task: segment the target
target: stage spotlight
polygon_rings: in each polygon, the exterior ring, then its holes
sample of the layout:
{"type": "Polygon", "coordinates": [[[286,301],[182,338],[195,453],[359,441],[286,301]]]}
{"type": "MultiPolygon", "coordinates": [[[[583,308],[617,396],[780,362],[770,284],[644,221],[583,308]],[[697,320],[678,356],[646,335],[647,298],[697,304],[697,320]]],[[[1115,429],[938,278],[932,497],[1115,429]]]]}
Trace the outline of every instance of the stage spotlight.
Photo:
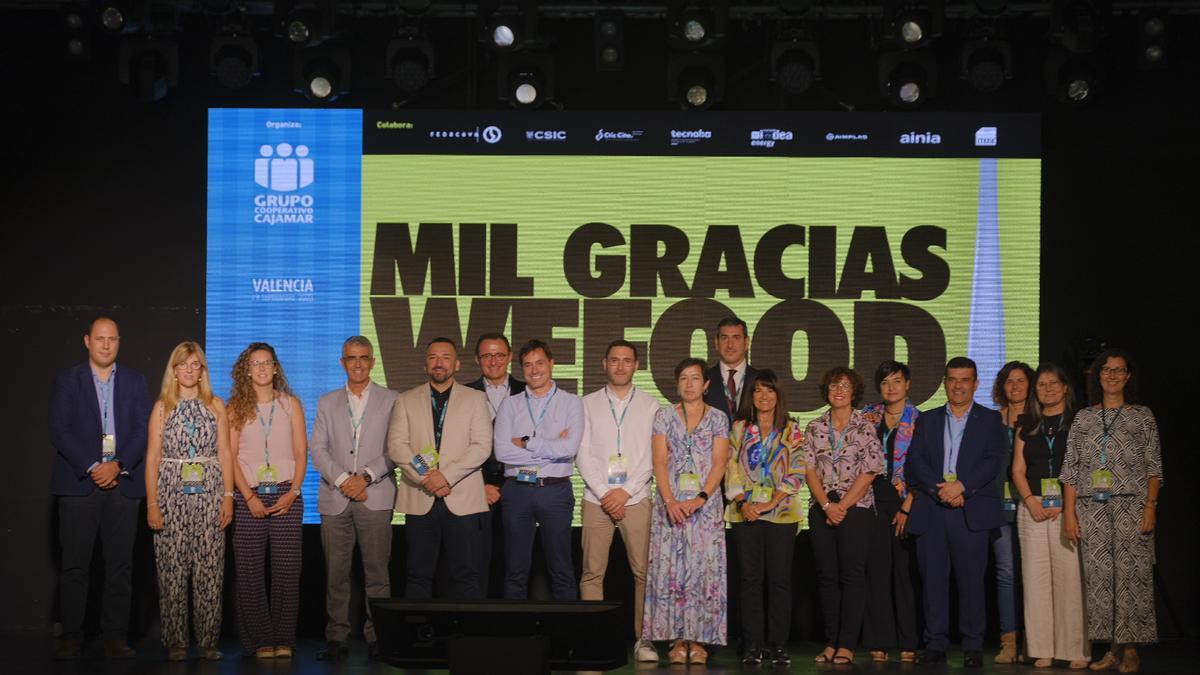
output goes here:
{"type": "Polygon", "coordinates": [[[1048,56],[1046,77],[1048,92],[1061,102],[1071,105],[1081,105],[1089,103],[1097,97],[1104,87],[1104,71],[1101,61],[1093,54],[1082,55],[1072,54],[1061,48],[1052,48],[1048,56]]]}
{"type": "Polygon", "coordinates": [[[111,34],[127,34],[135,32],[141,28],[144,6],[130,0],[112,0],[101,3],[98,8],[99,21],[104,30],[111,34]]]}
{"type": "Polygon", "coordinates": [[[62,15],[65,32],[65,46],[68,59],[81,60],[88,58],[91,51],[90,26],[83,6],[74,3],[64,6],[62,15]]]}
{"type": "Polygon", "coordinates": [[[351,67],[349,50],[343,47],[334,47],[324,46],[319,48],[312,48],[297,51],[293,63],[293,78],[295,90],[303,94],[311,101],[319,103],[333,102],[350,91],[351,67]]]}
{"type": "Polygon", "coordinates": [[[259,74],[259,52],[257,44],[254,39],[248,36],[221,36],[213,39],[210,48],[210,74],[214,76],[220,85],[229,89],[240,89],[248,85],[254,76],[259,74]]]}
{"type": "Polygon", "coordinates": [[[1110,0],[1052,0],[1051,7],[1050,34],[1053,39],[1070,51],[1076,53],[1089,53],[1097,49],[1100,43],[1111,31],[1112,9],[1110,0]]]}
{"type": "Polygon", "coordinates": [[[120,83],[133,86],[139,99],[145,102],[153,102],[163,99],[170,89],[178,85],[178,45],[174,40],[160,37],[152,37],[138,40],[126,39],[120,43],[118,75],[120,83]]]}
{"type": "Polygon", "coordinates": [[[668,98],[685,109],[708,109],[723,99],[725,84],[725,62],[718,56],[706,54],[677,54],[670,54],[668,65],[668,98]]]}
{"type": "Polygon", "coordinates": [[[623,71],[625,53],[623,15],[619,12],[598,12],[594,20],[595,66],[597,71],[623,71]]]}
{"type": "Polygon", "coordinates": [[[941,35],[945,12],[945,0],[936,0],[929,2],[915,2],[907,0],[886,0],[883,7],[884,17],[879,35],[880,45],[895,48],[912,49],[928,45],[937,37],[941,35]]]}
{"type": "Polygon", "coordinates": [[[778,84],[783,91],[790,94],[804,94],[815,81],[820,79],[820,66],[819,49],[815,42],[797,41],[775,43],[772,49],[770,79],[778,84]]]}
{"type": "Polygon", "coordinates": [[[1140,27],[1139,34],[1139,60],[1142,67],[1148,69],[1161,68],[1167,66],[1167,34],[1166,15],[1158,11],[1148,10],[1139,14],[1140,27]]]}
{"type": "Polygon", "coordinates": [[[508,102],[515,107],[530,109],[539,107],[548,102],[553,101],[554,91],[555,64],[552,56],[542,53],[526,53],[519,55],[504,55],[499,62],[497,86],[499,99],[508,102]]]}
{"type": "Polygon", "coordinates": [[[292,46],[298,48],[315,47],[334,34],[336,21],[336,3],[332,0],[277,0],[274,4],[273,24],[276,35],[284,38],[292,46]]]}
{"type": "Polygon", "coordinates": [[[411,94],[425,87],[434,75],[434,53],[432,43],[427,40],[415,37],[399,37],[390,41],[388,45],[385,66],[385,76],[393,81],[398,89],[405,94],[411,94]]]}
{"type": "Polygon", "coordinates": [[[708,50],[717,47],[725,38],[728,19],[728,2],[681,2],[677,1],[668,3],[667,13],[669,34],[668,40],[672,48],[683,50],[708,50]]]}
{"type": "Polygon", "coordinates": [[[879,68],[879,89],[881,97],[890,100],[893,104],[903,107],[916,107],[936,95],[937,66],[935,57],[930,50],[917,50],[913,51],[889,51],[880,53],[879,68]]]}
{"type": "Polygon", "coordinates": [[[965,43],[960,50],[960,77],[968,82],[975,91],[982,93],[992,93],[1000,89],[1006,79],[1011,79],[1012,50],[1008,43],[1000,40],[978,40],[965,43]]]}

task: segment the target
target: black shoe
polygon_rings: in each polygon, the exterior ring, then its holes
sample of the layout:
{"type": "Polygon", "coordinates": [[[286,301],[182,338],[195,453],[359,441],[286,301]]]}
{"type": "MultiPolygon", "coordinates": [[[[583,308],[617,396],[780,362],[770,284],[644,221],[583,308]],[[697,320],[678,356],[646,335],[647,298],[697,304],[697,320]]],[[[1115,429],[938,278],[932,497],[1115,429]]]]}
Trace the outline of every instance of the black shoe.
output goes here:
{"type": "Polygon", "coordinates": [[[75,660],[81,658],[81,650],[82,644],[81,640],[69,638],[64,638],[59,640],[53,655],[55,660],[75,660]]]}
{"type": "Polygon", "coordinates": [[[763,651],[756,643],[749,643],[745,649],[741,662],[744,665],[758,665],[762,663],[763,659],[763,651]]]}
{"type": "Polygon", "coordinates": [[[946,664],[946,655],[944,651],[931,649],[926,649],[917,656],[916,663],[923,665],[946,664]]]}
{"type": "Polygon", "coordinates": [[[770,650],[770,657],[771,663],[775,666],[790,666],[791,660],[789,655],[785,647],[781,645],[778,645],[770,650]]]}
{"type": "Polygon", "coordinates": [[[963,663],[964,667],[973,668],[980,668],[983,664],[983,660],[982,653],[976,649],[971,651],[965,651],[963,663]]]}
{"type": "Polygon", "coordinates": [[[105,642],[104,651],[106,658],[117,660],[130,660],[136,658],[136,653],[122,640],[109,640],[105,642]]]}
{"type": "Polygon", "coordinates": [[[372,641],[367,643],[367,651],[368,659],[372,661],[378,660],[380,657],[380,653],[379,648],[377,642],[372,641]]]}
{"type": "Polygon", "coordinates": [[[340,661],[345,660],[348,656],[348,649],[343,641],[329,640],[324,650],[317,651],[316,658],[320,661],[340,661]]]}

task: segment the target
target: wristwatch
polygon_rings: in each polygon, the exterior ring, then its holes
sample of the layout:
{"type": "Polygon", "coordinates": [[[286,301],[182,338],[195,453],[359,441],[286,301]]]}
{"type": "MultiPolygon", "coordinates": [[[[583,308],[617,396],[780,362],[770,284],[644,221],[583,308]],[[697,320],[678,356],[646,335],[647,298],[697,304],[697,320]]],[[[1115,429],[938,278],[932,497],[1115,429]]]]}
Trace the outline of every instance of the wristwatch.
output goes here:
{"type": "Polygon", "coordinates": [[[697,493],[697,497],[701,498],[702,500],[706,502],[708,500],[709,496],[705,491],[702,490],[697,493]]]}

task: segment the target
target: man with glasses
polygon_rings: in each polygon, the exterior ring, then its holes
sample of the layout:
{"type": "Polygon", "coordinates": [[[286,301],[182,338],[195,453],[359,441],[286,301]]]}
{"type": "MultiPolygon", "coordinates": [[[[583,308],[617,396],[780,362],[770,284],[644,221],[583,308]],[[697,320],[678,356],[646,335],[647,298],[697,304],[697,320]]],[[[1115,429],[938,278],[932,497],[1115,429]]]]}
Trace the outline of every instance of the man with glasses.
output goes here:
{"type": "Polygon", "coordinates": [[[82,340],[88,353],[88,361],[61,372],[54,383],[49,411],[50,435],[56,454],[51,480],[51,493],[57,496],[62,563],[60,590],[62,637],[54,653],[57,659],[75,659],[81,656],[83,622],[88,594],[89,574],[96,537],[101,539],[105,571],[101,625],[104,638],[104,653],[108,658],[131,659],[136,655],[125,642],[131,602],[131,559],[141,501],[146,495],[143,463],[145,455],[150,401],[146,381],[140,373],[115,364],[120,345],[119,328],[114,320],[100,316],[92,321],[82,340]]]}
{"type": "MultiPolygon", "coordinates": [[[[475,360],[481,370],[481,376],[466,385],[486,393],[490,417],[494,420],[501,404],[508,396],[524,393],[525,383],[510,376],[511,348],[508,338],[500,333],[485,333],[478,338],[475,349],[475,360]]],[[[494,537],[500,534],[500,512],[501,488],[504,482],[504,465],[495,459],[494,450],[482,467],[487,502],[490,512],[483,517],[479,563],[480,569],[480,586],[483,597],[488,597],[494,537]]]]}
{"type": "MultiPolygon", "coordinates": [[[[371,342],[363,336],[352,336],[344,342],[341,363],[347,375],[346,385],[320,397],[311,441],[312,461],[321,478],[318,490],[318,510],[321,515],[321,534],[326,566],[327,647],[317,653],[318,660],[341,661],[349,654],[346,644],[351,628],[349,613],[351,563],[356,542],[361,555],[367,598],[391,597],[388,567],[391,550],[393,505],[396,493],[393,464],[386,452],[387,433],[397,392],[378,386],[369,377],[375,361],[371,342]]],[[[368,606],[368,615],[363,629],[370,659],[378,656],[376,637],[368,606]]]]}

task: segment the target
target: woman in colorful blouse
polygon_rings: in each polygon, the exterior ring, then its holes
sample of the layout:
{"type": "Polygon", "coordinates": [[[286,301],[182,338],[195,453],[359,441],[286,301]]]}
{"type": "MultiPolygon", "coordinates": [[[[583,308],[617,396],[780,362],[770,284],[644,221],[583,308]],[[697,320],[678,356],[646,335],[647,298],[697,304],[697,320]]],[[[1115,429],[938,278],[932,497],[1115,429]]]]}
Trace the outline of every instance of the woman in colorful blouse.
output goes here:
{"type": "Polygon", "coordinates": [[[800,426],[787,415],[786,399],[773,370],[762,370],[757,374],[753,388],[744,390],[730,437],[731,455],[725,475],[725,492],[730,501],[725,512],[725,520],[732,524],[732,534],[736,542],[741,572],[740,600],[744,645],[743,664],[755,665],[767,660],[778,666],[791,665],[785,646],[790,632],[792,597],[792,565],[795,540],[801,518],[801,504],[797,494],[804,481],[805,467],[800,426]],[[764,650],[764,570],[769,592],[768,650],[764,650]]]}
{"type": "Polygon", "coordinates": [[[862,626],[867,595],[865,569],[876,519],[875,502],[871,485],[876,475],[884,469],[882,449],[874,425],[855,408],[864,390],[863,380],[854,370],[837,366],[823,375],[820,385],[821,395],[830,403],[830,409],[809,424],[804,434],[806,481],[812,496],[809,519],[828,646],[815,659],[820,663],[850,664],[862,626]]]}
{"type": "Polygon", "coordinates": [[[1089,398],[1094,405],[1078,411],[1071,426],[1060,478],[1064,488],[1063,534],[1080,546],[1083,568],[1088,639],[1111,644],[1107,653],[1090,667],[1094,670],[1118,669],[1122,672],[1136,672],[1141,666],[1136,644],[1157,642],[1153,573],[1155,558],[1154,534],[1163,470],[1157,422],[1149,408],[1136,404],[1136,369],[1127,352],[1113,348],[1101,353],[1092,365],[1089,381],[1089,398]]]}
{"type": "Polygon", "coordinates": [[[875,384],[883,402],[865,406],[862,414],[875,426],[885,459],[885,469],[875,479],[873,488],[878,516],[866,570],[869,593],[869,610],[864,628],[864,642],[873,649],[871,656],[873,661],[888,661],[887,647],[899,645],[901,662],[915,662],[918,639],[915,584],[916,580],[915,546],[905,531],[915,493],[909,492],[905,482],[905,461],[919,412],[908,398],[911,383],[910,370],[906,364],[890,360],[882,362],[875,374],[875,384]]]}

